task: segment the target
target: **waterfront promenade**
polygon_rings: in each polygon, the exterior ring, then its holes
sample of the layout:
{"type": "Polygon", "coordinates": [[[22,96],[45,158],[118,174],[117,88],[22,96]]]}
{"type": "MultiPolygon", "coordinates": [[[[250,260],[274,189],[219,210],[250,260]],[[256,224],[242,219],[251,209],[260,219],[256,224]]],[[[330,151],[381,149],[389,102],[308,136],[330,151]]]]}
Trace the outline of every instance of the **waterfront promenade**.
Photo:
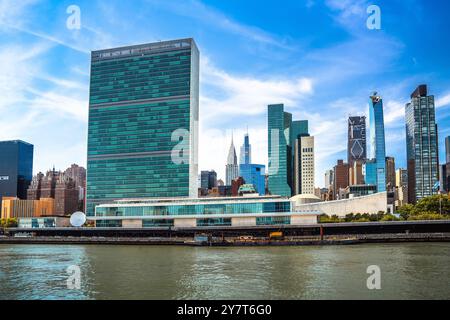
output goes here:
{"type": "Polygon", "coordinates": [[[220,246],[274,246],[311,245],[339,245],[369,243],[409,242],[445,242],[450,241],[450,221],[444,220],[436,221],[380,222],[358,223],[340,223],[298,226],[234,227],[173,228],[143,228],[139,229],[119,228],[55,228],[31,229],[15,228],[7,229],[5,236],[0,237],[0,243],[29,244],[99,244],[150,245],[172,245],[195,246],[199,245],[220,246]],[[208,235],[208,241],[194,241],[197,235],[208,235]],[[272,239],[271,234],[275,232],[281,233],[282,237],[278,239],[272,239]]]}

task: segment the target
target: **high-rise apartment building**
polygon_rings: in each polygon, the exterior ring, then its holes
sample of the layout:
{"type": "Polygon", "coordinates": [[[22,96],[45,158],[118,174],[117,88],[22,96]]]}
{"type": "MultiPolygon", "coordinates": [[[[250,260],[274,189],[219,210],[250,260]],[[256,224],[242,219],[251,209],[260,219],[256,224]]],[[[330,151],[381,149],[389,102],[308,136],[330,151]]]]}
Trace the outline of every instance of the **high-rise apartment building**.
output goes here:
{"type": "Polygon", "coordinates": [[[27,199],[27,189],[31,182],[33,173],[33,157],[34,145],[18,140],[12,141],[0,141],[0,203],[3,196],[4,197],[16,197],[22,199],[27,199]]]}
{"type": "Polygon", "coordinates": [[[382,192],[386,191],[386,163],[385,140],[384,120],[383,109],[383,99],[375,93],[369,98],[369,128],[370,138],[369,142],[370,146],[370,157],[371,161],[366,165],[366,171],[372,173],[366,177],[366,183],[369,184],[376,185],[377,189],[377,192],[382,192]]]}
{"type": "Polygon", "coordinates": [[[407,104],[405,109],[406,121],[407,162],[408,170],[408,184],[409,200],[412,204],[423,198],[437,193],[435,186],[439,180],[438,174],[439,170],[438,151],[438,135],[437,126],[435,118],[435,107],[434,96],[428,94],[427,85],[420,85],[411,95],[411,102],[407,104]]]}
{"type": "Polygon", "coordinates": [[[91,67],[88,142],[87,195],[87,214],[92,215],[96,205],[118,199],[133,198],[197,197],[198,153],[199,68],[199,52],[193,39],[182,39],[96,51],[91,54],[91,67]]]}
{"type": "Polygon", "coordinates": [[[342,160],[338,160],[336,166],[334,166],[334,180],[333,191],[336,199],[340,199],[340,190],[342,189],[346,189],[349,185],[349,165],[342,160]]]}
{"type": "Polygon", "coordinates": [[[366,133],[366,117],[362,116],[353,116],[348,118],[348,150],[347,148],[348,156],[348,163],[351,168],[353,168],[353,163],[358,160],[361,164],[365,161],[367,156],[366,133]]]}

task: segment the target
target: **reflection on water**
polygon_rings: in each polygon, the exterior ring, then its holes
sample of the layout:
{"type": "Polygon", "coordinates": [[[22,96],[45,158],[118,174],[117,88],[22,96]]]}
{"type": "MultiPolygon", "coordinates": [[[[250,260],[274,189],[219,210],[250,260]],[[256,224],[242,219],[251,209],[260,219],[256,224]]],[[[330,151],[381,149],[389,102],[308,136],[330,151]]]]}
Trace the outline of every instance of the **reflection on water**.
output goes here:
{"type": "Polygon", "coordinates": [[[418,298],[437,299],[450,299],[450,277],[447,271],[450,265],[450,243],[421,243],[417,244],[384,244],[351,246],[212,248],[138,246],[72,246],[40,245],[0,245],[0,299],[405,299],[418,298]],[[372,291],[366,288],[367,275],[366,270],[369,265],[379,265],[382,272],[382,290],[372,291]],[[68,277],[67,268],[72,265],[81,267],[81,290],[68,290],[66,282],[68,277]]]}

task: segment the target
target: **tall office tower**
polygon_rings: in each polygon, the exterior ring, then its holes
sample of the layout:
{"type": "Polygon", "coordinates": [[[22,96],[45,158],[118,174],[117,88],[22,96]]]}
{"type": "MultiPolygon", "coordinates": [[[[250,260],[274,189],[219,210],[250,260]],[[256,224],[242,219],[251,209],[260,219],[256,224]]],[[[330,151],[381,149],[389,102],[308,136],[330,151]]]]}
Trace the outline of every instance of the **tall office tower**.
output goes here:
{"type": "Polygon", "coordinates": [[[366,117],[362,116],[355,116],[349,117],[348,124],[348,163],[351,168],[353,168],[353,162],[358,161],[363,164],[366,159],[367,155],[366,138],[366,117]]]}
{"type": "Polygon", "coordinates": [[[314,194],[315,182],[315,168],[314,145],[314,137],[308,136],[304,136],[300,138],[300,143],[295,145],[299,150],[294,153],[296,154],[300,154],[300,156],[295,158],[295,169],[294,180],[295,190],[296,194],[314,194]]]}
{"type": "Polygon", "coordinates": [[[96,51],[91,54],[91,65],[88,148],[87,189],[87,215],[93,215],[95,205],[119,199],[130,198],[196,197],[198,192],[197,186],[198,162],[199,59],[199,52],[193,39],[183,39],[96,51]]]}
{"type": "Polygon", "coordinates": [[[384,117],[383,114],[383,102],[381,97],[375,92],[370,98],[369,103],[369,110],[370,154],[370,158],[372,161],[368,167],[372,167],[370,171],[375,173],[375,179],[366,179],[366,184],[374,184],[377,188],[377,192],[382,192],[386,191],[386,165],[385,142],[384,117]]]}
{"type": "Polygon", "coordinates": [[[328,188],[333,187],[334,181],[334,171],[332,170],[327,170],[325,173],[325,188],[328,188]]]}
{"type": "Polygon", "coordinates": [[[268,105],[268,154],[269,164],[268,171],[269,175],[268,182],[268,186],[270,194],[288,197],[292,196],[292,165],[291,134],[292,114],[284,111],[284,104],[268,105]]]}
{"type": "Polygon", "coordinates": [[[435,120],[435,113],[434,96],[428,96],[426,85],[420,85],[411,95],[411,102],[406,105],[406,132],[407,152],[408,182],[409,202],[415,203],[422,198],[436,194],[435,184],[439,181],[438,176],[439,167],[438,154],[438,135],[437,126],[435,120]]]}
{"type": "Polygon", "coordinates": [[[30,184],[32,179],[33,163],[33,157],[34,145],[18,140],[13,141],[0,141],[0,203],[3,196],[4,197],[16,197],[20,199],[27,199],[27,189],[30,184]]]}
{"type": "Polygon", "coordinates": [[[336,166],[334,166],[334,182],[333,189],[336,199],[339,199],[340,189],[344,189],[348,187],[349,185],[349,165],[342,160],[338,160],[336,166]]]}
{"type": "Polygon", "coordinates": [[[251,146],[249,141],[249,137],[248,132],[244,137],[244,143],[241,147],[240,152],[240,159],[239,164],[250,164],[251,162],[251,146]]]}
{"type": "Polygon", "coordinates": [[[395,161],[394,157],[386,157],[386,190],[391,191],[395,188],[396,184],[396,176],[395,165],[395,161]]]}
{"type": "Polygon", "coordinates": [[[232,139],[227,159],[226,170],[226,183],[227,187],[232,185],[232,181],[238,177],[239,175],[239,167],[237,162],[237,158],[236,151],[234,146],[233,137],[232,139]]]}

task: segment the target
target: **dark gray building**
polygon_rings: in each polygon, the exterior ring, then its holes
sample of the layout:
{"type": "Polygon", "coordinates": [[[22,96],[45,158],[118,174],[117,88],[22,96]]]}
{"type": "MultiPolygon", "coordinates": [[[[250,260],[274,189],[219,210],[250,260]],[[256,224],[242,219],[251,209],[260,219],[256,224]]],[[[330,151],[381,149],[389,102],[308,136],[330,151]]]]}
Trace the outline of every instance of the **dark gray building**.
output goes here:
{"type": "Polygon", "coordinates": [[[213,170],[211,171],[201,171],[200,180],[200,185],[201,188],[206,190],[211,189],[215,187],[217,187],[217,173],[213,170]]]}
{"type": "Polygon", "coordinates": [[[21,199],[26,199],[27,195],[27,189],[30,184],[32,179],[33,161],[33,157],[34,145],[18,140],[12,141],[0,141],[0,201],[2,197],[17,197],[21,199]]]}
{"type": "Polygon", "coordinates": [[[349,117],[348,124],[348,164],[352,168],[355,161],[365,162],[367,156],[366,133],[366,117],[362,116],[352,116],[354,117],[349,117]]]}
{"type": "Polygon", "coordinates": [[[406,131],[407,153],[408,179],[408,198],[411,203],[415,203],[422,198],[436,194],[438,190],[437,185],[439,178],[438,143],[438,132],[435,117],[435,107],[434,96],[428,95],[427,89],[427,85],[421,85],[411,94],[411,102],[406,105],[406,131]]]}

